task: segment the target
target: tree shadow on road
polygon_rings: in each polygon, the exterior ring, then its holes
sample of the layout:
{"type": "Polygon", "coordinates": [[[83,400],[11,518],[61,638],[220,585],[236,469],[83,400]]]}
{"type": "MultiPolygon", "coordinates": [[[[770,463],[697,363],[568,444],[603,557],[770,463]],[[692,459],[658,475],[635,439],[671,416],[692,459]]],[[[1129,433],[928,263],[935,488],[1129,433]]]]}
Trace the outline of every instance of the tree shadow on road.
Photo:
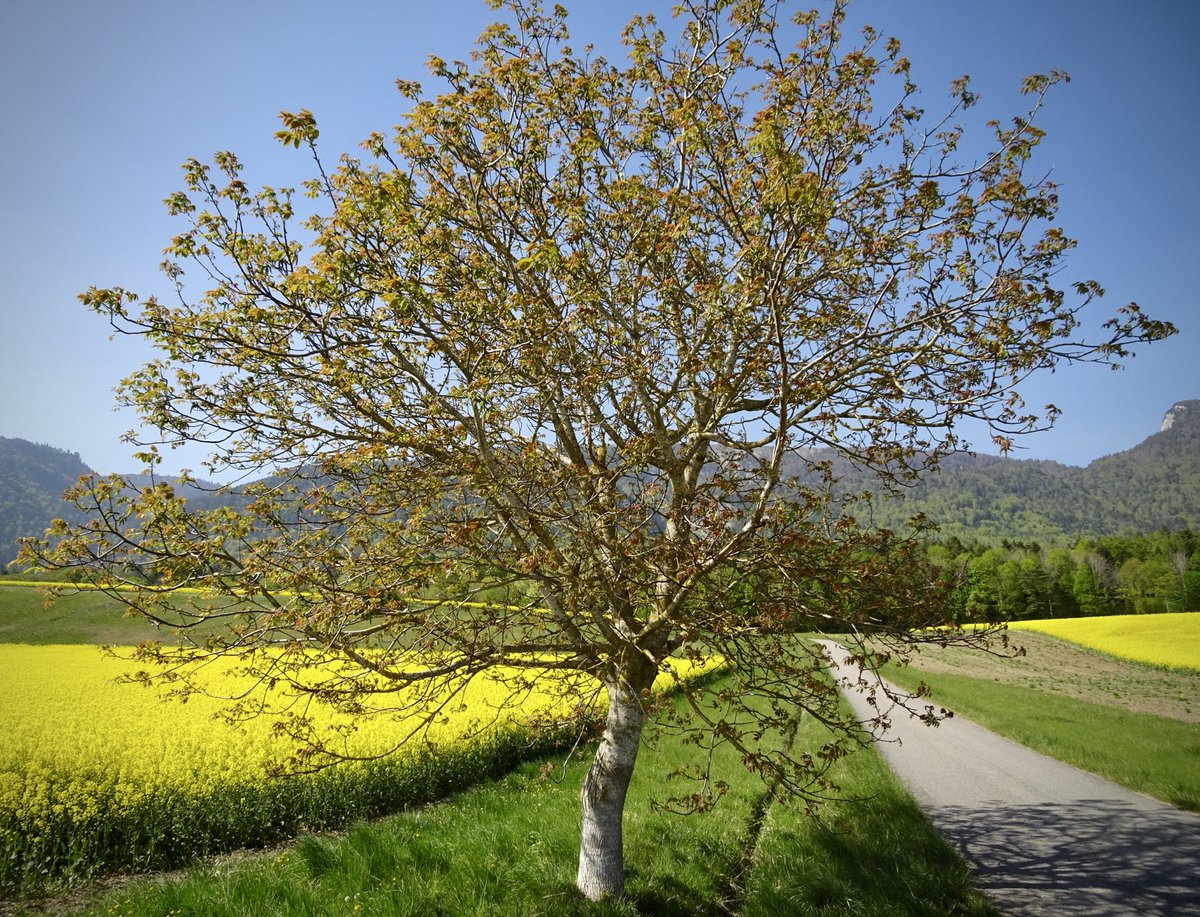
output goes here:
{"type": "Polygon", "coordinates": [[[996,804],[993,808],[953,806],[930,809],[929,815],[946,838],[956,845],[975,869],[978,884],[1006,914],[1103,915],[1200,915],[1200,816],[1168,810],[1158,813],[1113,800],[1082,800],[1074,804],[1046,803],[1019,806],[996,804]]]}

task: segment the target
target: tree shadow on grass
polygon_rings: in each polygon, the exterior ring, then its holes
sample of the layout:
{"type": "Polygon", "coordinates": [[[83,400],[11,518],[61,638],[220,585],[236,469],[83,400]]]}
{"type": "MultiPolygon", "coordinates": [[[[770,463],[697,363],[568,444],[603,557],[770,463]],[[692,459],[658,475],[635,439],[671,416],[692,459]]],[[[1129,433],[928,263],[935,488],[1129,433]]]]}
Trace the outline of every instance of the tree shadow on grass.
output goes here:
{"type": "Polygon", "coordinates": [[[760,846],[750,878],[744,913],[749,917],[785,914],[859,915],[886,914],[896,917],[933,917],[937,915],[995,916],[995,909],[974,886],[969,868],[937,833],[910,798],[887,788],[873,797],[825,805],[819,822],[803,814],[798,807],[773,806],[771,822],[760,846]]]}
{"type": "Polygon", "coordinates": [[[630,885],[628,899],[638,914],[668,917],[697,917],[713,914],[713,903],[699,895],[696,889],[669,877],[656,876],[653,885],[637,883],[637,874],[631,870],[629,875],[630,885]]]}

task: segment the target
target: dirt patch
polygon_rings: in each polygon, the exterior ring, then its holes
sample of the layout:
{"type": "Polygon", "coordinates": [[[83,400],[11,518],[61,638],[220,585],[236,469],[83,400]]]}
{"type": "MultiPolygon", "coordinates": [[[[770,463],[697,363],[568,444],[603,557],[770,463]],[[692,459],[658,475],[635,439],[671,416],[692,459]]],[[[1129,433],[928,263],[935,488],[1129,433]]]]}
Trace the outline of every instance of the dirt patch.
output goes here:
{"type": "Polygon", "coordinates": [[[1000,657],[975,649],[925,647],[913,658],[912,669],[918,672],[955,674],[1029,688],[1139,713],[1171,718],[1192,723],[1200,723],[1200,673],[1161,669],[1112,657],[1047,635],[1024,631],[1011,631],[1010,636],[1013,645],[1025,648],[1026,655],[1013,659],[1000,657]]]}

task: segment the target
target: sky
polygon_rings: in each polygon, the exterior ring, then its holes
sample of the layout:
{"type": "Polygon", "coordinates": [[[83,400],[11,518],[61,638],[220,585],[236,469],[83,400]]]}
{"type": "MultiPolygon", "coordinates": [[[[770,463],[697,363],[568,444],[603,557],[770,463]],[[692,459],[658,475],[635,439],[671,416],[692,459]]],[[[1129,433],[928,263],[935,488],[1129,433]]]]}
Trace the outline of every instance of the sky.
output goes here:
{"type": "MultiPolygon", "coordinates": [[[[137,418],[114,408],[114,386],[154,354],[138,341],[110,337],[111,329],[76,300],[87,287],[121,285],[145,295],[171,292],[158,268],[164,246],[183,226],[167,216],[161,200],[181,186],[179,165],[191,156],[207,161],[216,150],[233,150],[243,160],[250,186],[296,184],[311,173],[309,160],[274,141],[278,111],[308,108],[318,117],[323,152],[331,162],[376,130],[387,132],[406,110],[393,85],[397,78],[428,80],[424,63],[429,54],[464,60],[481,29],[498,16],[480,0],[321,0],[107,0],[2,0],[0,15],[0,436],[24,438],[79,453],[88,466],[103,473],[137,471],[134,447],[120,440],[137,418]]],[[[1048,134],[1034,161],[1059,185],[1059,225],[1079,242],[1062,275],[1063,286],[1090,277],[1108,293],[1087,315],[1092,329],[1130,300],[1180,328],[1178,336],[1146,348],[1121,371],[1078,365],[1037,379],[1023,390],[1031,407],[1052,402],[1064,411],[1055,429],[1023,439],[1014,455],[1079,465],[1131,447],[1158,430],[1162,416],[1175,401],[1200,397],[1200,301],[1193,281],[1200,261],[1200,4],[1190,0],[978,0],[859,0],[849,15],[901,40],[927,110],[946,108],[948,82],[967,73],[983,98],[978,114],[1008,118],[1024,109],[1016,89],[1023,75],[1059,68],[1072,80],[1052,93],[1039,124],[1048,134]]],[[[670,3],[659,0],[566,0],[574,46],[589,42],[615,60],[621,28],[632,14],[648,10],[669,19],[670,3]]],[[[199,469],[203,453],[183,451],[166,455],[162,470],[199,469]]]]}

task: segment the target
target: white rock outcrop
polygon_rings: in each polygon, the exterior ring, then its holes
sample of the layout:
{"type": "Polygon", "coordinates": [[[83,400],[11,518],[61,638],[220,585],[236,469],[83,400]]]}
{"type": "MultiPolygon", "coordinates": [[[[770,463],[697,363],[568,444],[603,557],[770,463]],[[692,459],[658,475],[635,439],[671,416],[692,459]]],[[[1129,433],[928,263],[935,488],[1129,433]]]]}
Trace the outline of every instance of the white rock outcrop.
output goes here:
{"type": "Polygon", "coordinates": [[[1165,414],[1160,428],[1160,432],[1166,431],[1172,428],[1183,413],[1188,410],[1188,405],[1181,402],[1173,405],[1165,414]]]}

